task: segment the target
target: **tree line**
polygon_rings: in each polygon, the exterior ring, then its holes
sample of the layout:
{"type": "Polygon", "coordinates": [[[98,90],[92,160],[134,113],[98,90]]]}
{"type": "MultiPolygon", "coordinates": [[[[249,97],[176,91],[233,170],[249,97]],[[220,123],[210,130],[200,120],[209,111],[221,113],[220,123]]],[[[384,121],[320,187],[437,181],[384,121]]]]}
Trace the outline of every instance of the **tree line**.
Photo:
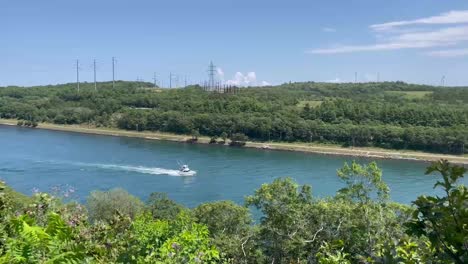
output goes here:
{"type": "Polygon", "coordinates": [[[0,118],[24,119],[23,123],[46,122],[61,124],[78,124],[111,127],[132,130],[146,130],[188,134],[195,132],[205,136],[218,137],[222,134],[243,134],[253,141],[316,142],[339,144],[345,146],[371,146],[395,149],[409,149],[443,153],[462,154],[467,153],[468,129],[468,88],[438,87],[408,84],[400,82],[368,83],[359,84],[295,83],[276,86],[243,88],[237,94],[225,94],[206,92],[196,85],[183,89],[152,89],[150,83],[117,82],[113,90],[111,83],[101,83],[100,88],[96,93],[92,84],[83,84],[80,92],[73,88],[73,84],[25,88],[19,87],[0,87],[0,118]],[[411,95],[423,92],[417,97],[411,95]]]}

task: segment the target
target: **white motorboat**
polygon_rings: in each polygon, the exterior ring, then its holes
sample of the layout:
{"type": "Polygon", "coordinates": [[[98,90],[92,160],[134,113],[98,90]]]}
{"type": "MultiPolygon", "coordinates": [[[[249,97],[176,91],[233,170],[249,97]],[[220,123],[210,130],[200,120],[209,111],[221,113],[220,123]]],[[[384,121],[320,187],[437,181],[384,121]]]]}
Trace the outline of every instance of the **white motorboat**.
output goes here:
{"type": "Polygon", "coordinates": [[[191,171],[189,167],[187,166],[189,165],[182,165],[179,170],[181,172],[187,173],[191,171]]]}

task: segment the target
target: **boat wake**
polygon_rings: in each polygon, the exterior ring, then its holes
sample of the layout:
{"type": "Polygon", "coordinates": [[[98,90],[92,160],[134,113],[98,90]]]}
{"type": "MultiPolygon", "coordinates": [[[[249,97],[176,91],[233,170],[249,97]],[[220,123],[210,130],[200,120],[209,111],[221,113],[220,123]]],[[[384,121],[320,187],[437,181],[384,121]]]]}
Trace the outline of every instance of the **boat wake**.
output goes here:
{"type": "Polygon", "coordinates": [[[64,161],[59,161],[49,160],[47,161],[35,161],[40,163],[45,162],[55,164],[67,164],[82,168],[94,168],[110,170],[126,171],[131,172],[136,172],[146,174],[158,175],[179,176],[194,176],[196,173],[196,171],[183,172],[178,170],[168,169],[153,167],[136,166],[126,165],[107,164],[95,163],[76,162],[64,161]]]}
{"type": "Polygon", "coordinates": [[[194,176],[196,173],[196,171],[182,172],[178,170],[174,170],[154,167],[133,166],[127,165],[104,164],[90,163],[84,163],[78,162],[72,164],[76,166],[87,167],[93,167],[102,169],[123,171],[136,172],[146,174],[160,175],[177,176],[194,176]]]}

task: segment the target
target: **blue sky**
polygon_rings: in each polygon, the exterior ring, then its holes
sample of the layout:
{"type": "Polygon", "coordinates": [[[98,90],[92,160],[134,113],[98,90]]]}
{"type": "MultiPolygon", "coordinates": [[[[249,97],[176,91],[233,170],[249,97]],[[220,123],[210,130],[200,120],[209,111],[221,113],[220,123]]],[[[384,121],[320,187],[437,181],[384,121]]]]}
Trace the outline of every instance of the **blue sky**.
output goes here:
{"type": "Polygon", "coordinates": [[[210,59],[218,66],[218,78],[227,83],[246,85],[278,84],[290,81],[324,81],[339,82],[354,81],[354,73],[358,72],[358,81],[375,81],[378,74],[381,80],[400,80],[413,83],[439,84],[442,75],[446,75],[446,85],[468,85],[468,0],[365,0],[345,1],[341,0],[313,1],[307,0],[271,1],[238,0],[234,1],[188,0],[154,1],[88,0],[72,1],[54,0],[0,1],[0,86],[48,84],[74,82],[76,78],[74,67],[75,60],[79,59],[81,64],[80,77],[83,81],[93,81],[92,61],[96,58],[98,66],[97,76],[100,81],[111,79],[111,56],[117,57],[116,79],[152,81],[153,73],[167,86],[170,72],[179,77],[179,86],[186,75],[189,83],[204,81],[210,59]]]}

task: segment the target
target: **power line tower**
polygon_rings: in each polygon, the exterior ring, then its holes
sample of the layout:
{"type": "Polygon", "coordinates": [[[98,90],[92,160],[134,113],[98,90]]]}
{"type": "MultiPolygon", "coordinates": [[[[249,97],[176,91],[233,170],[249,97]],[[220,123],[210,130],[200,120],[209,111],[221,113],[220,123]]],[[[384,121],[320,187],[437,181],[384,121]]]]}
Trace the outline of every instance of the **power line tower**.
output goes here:
{"type": "Polygon", "coordinates": [[[380,72],[378,72],[377,75],[377,82],[380,82],[380,72]]]}
{"type": "Polygon", "coordinates": [[[441,79],[440,85],[443,87],[445,86],[445,75],[443,75],[441,79]]]}
{"type": "Polygon", "coordinates": [[[358,78],[358,74],[356,71],[355,73],[355,83],[357,83],[358,78]]]}
{"type": "Polygon", "coordinates": [[[97,87],[96,74],[96,61],[94,58],[93,63],[94,79],[94,87],[95,91],[97,91],[97,87]]]}
{"type": "Polygon", "coordinates": [[[169,88],[172,88],[172,81],[173,75],[172,77],[172,72],[170,72],[169,77],[169,88]]]}
{"type": "Polygon", "coordinates": [[[209,80],[208,89],[210,90],[214,89],[215,85],[215,78],[216,68],[212,61],[211,60],[208,70],[209,80]]]}
{"type": "Polygon", "coordinates": [[[76,76],[77,90],[79,93],[80,89],[79,73],[80,68],[79,65],[79,60],[76,60],[76,76]]]}
{"type": "Polygon", "coordinates": [[[158,87],[157,86],[157,76],[155,71],[153,77],[154,84],[154,88],[158,87]]]}
{"type": "Polygon", "coordinates": [[[115,57],[112,57],[112,88],[115,88],[115,57]]]}

